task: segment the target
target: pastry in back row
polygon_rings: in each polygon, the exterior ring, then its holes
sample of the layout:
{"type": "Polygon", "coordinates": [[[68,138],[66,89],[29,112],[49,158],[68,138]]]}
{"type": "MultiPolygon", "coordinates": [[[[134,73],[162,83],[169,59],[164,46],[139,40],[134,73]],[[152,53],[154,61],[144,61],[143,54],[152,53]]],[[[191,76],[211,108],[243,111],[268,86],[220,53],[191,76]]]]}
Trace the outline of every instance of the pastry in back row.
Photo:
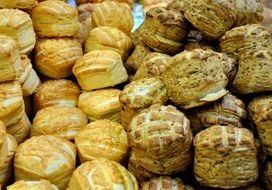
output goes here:
{"type": "Polygon", "coordinates": [[[30,9],[37,5],[37,0],[11,0],[13,1],[7,0],[0,0],[0,7],[3,8],[9,8],[26,9],[30,9]]]}

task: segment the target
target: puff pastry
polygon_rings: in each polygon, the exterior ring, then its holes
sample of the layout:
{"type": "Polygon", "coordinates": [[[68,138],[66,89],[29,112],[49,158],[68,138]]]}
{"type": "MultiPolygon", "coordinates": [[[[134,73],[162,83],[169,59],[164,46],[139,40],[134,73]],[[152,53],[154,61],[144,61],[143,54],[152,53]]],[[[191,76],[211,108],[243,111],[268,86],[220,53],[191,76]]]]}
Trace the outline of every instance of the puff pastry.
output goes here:
{"type": "Polygon", "coordinates": [[[37,0],[11,0],[13,1],[7,0],[0,0],[0,7],[3,8],[9,8],[26,9],[30,9],[37,5],[37,0]]]}
{"type": "Polygon", "coordinates": [[[180,190],[184,190],[186,189],[184,184],[182,180],[178,178],[172,178],[168,176],[160,176],[162,177],[153,178],[148,181],[145,182],[141,184],[142,188],[142,190],[171,190],[175,189],[180,190]]]}
{"type": "Polygon", "coordinates": [[[71,37],[75,35],[78,30],[78,13],[76,8],[71,5],[67,3],[62,1],[50,0],[51,1],[46,1],[40,2],[37,6],[32,9],[31,16],[33,21],[33,25],[36,33],[39,37],[71,37]]]}
{"type": "Polygon", "coordinates": [[[195,153],[194,164],[194,171],[197,181],[202,185],[210,187],[227,189],[245,186],[250,184],[258,178],[258,172],[257,151],[254,142],[253,132],[245,128],[239,128],[231,126],[224,126],[216,125],[198,133],[194,140],[195,153]]]}
{"type": "Polygon", "coordinates": [[[44,180],[42,179],[38,181],[30,181],[20,180],[11,185],[7,187],[7,190],[19,190],[17,189],[24,190],[31,190],[35,189],[40,190],[58,190],[58,189],[55,185],[51,184],[48,180],[44,180]]]}
{"type": "Polygon", "coordinates": [[[78,132],[78,133],[75,137],[75,144],[77,148],[81,162],[81,163],[98,159],[99,158],[103,158],[114,161],[118,162],[122,162],[128,155],[129,147],[128,143],[127,134],[123,128],[121,124],[108,120],[97,120],[89,124],[84,128],[78,132]]]}
{"type": "MultiPolygon", "coordinates": [[[[31,19],[29,15],[26,13],[22,11],[15,9],[1,9],[0,12],[0,20],[2,21],[0,24],[0,34],[9,36],[11,37],[18,42],[19,47],[21,55],[22,54],[27,54],[31,52],[31,51],[34,47],[36,40],[36,36],[33,28],[33,24],[31,19]]],[[[11,2],[15,2],[13,1],[8,1],[11,2]]]]}
{"type": "Polygon", "coordinates": [[[129,51],[132,47],[132,42],[130,38],[124,33],[118,29],[113,27],[105,26],[101,26],[95,28],[90,31],[89,36],[85,44],[85,51],[86,53],[91,51],[98,50],[109,50],[114,51],[120,54],[124,61],[126,59],[129,53],[129,51]]]}
{"type": "Polygon", "coordinates": [[[73,172],[75,168],[76,156],[76,149],[74,145],[70,142],[66,140],[55,136],[49,135],[44,135],[42,136],[36,136],[31,138],[27,140],[18,147],[14,160],[15,176],[15,181],[22,180],[37,180],[44,179],[48,180],[53,184],[57,186],[61,190],[66,189],[73,172]]]}
{"type": "Polygon", "coordinates": [[[65,105],[69,106],[76,107],[78,103],[78,98],[80,93],[80,89],[78,85],[75,83],[69,80],[64,79],[60,79],[58,80],[49,80],[44,82],[39,86],[34,95],[34,109],[36,112],[46,107],[47,107],[55,105],[65,105]]]}
{"type": "Polygon", "coordinates": [[[264,171],[263,170],[264,175],[264,179],[263,179],[265,186],[267,189],[271,189],[272,187],[272,163],[271,161],[267,161],[265,164],[264,171]]]}
{"type": "Polygon", "coordinates": [[[131,122],[128,129],[129,144],[135,154],[137,160],[146,170],[159,175],[169,175],[183,171],[184,171],[191,161],[191,147],[193,136],[190,127],[190,122],[183,113],[179,111],[174,107],[170,105],[168,106],[164,106],[157,104],[147,109],[144,110],[134,117],[131,122]]]}
{"type": "Polygon", "coordinates": [[[93,121],[101,119],[106,119],[117,122],[121,123],[121,104],[119,100],[119,96],[121,92],[119,89],[115,89],[109,88],[111,89],[104,89],[88,92],[84,92],[79,96],[78,103],[78,107],[82,110],[88,115],[89,121],[93,121]]]}
{"type": "Polygon", "coordinates": [[[82,89],[88,91],[102,88],[109,87],[122,83],[126,81],[128,77],[127,73],[122,61],[121,56],[117,53],[113,51],[109,50],[95,50],[97,51],[92,51],[86,54],[82,58],[78,59],[73,67],[73,72],[76,77],[79,84],[82,89]]]}
{"type": "Polygon", "coordinates": [[[122,109],[121,114],[122,125],[126,128],[127,128],[131,121],[133,117],[139,113],[142,110],[149,107],[154,104],[165,104],[168,99],[167,92],[165,86],[159,79],[153,78],[150,78],[146,79],[142,79],[135,81],[132,82],[125,86],[123,90],[120,95],[119,99],[122,105],[122,109]]]}
{"type": "Polygon", "coordinates": [[[138,190],[138,185],[136,180],[134,176],[123,167],[123,166],[116,162],[105,159],[97,159],[95,160],[86,162],[82,164],[74,171],[73,175],[69,184],[69,190],[75,190],[98,189],[104,189],[113,190],[118,188],[124,190],[138,190]]]}
{"type": "Polygon", "coordinates": [[[38,71],[44,75],[53,78],[58,79],[67,77],[72,75],[72,68],[77,59],[79,59],[83,54],[81,44],[77,40],[68,38],[59,38],[55,39],[43,39],[38,41],[35,47],[35,64],[38,71]]]}

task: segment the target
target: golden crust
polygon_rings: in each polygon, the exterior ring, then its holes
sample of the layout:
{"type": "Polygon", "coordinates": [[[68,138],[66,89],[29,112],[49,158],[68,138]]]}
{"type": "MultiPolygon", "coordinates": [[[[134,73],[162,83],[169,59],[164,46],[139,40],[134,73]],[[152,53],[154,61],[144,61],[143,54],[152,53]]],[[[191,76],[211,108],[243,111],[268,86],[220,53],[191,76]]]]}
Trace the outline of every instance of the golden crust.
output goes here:
{"type": "Polygon", "coordinates": [[[104,89],[88,92],[84,92],[79,96],[78,103],[78,107],[82,110],[88,115],[89,121],[94,121],[100,119],[108,119],[112,121],[119,122],[121,122],[121,104],[119,100],[119,96],[121,92],[119,89],[115,89],[109,88],[111,89],[104,89]]]}
{"type": "Polygon", "coordinates": [[[33,120],[33,126],[31,132],[31,136],[48,135],[53,135],[69,140],[73,140],[76,135],[81,128],[85,127],[88,123],[87,115],[84,112],[77,108],[69,106],[59,105],[55,105],[53,106],[47,107],[38,111],[36,115],[33,120]]]}
{"type": "Polygon", "coordinates": [[[253,132],[245,128],[239,128],[231,126],[224,126],[216,125],[198,133],[194,140],[195,154],[194,167],[194,171],[197,181],[202,185],[217,188],[222,188],[227,189],[245,186],[250,184],[258,178],[258,172],[257,151],[254,142],[253,132]]]}
{"type": "Polygon", "coordinates": [[[175,189],[180,190],[186,190],[186,188],[182,180],[178,178],[172,178],[168,176],[163,176],[159,177],[153,178],[148,181],[145,182],[141,184],[142,186],[142,190],[162,190],[160,189],[167,190],[171,190],[175,189]]]}
{"type": "Polygon", "coordinates": [[[29,181],[21,180],[17,181],[11,185],[7,187],[7,190],[19,190],[17,189],[24,190],[30,190],[34,189],[43,190],[58,190],[58,188],[54,185],[49,182],[51,181],[40,179],[42,180],[36,181],[29,181]]]}
{"type": "Polygon", "coordinates": [[[174,0],[168,4],[167,8],[169,9],[173,9],[183,13],[183,15],[190,4],[190,1],[192,0],[174,0]]]}
{"type": "Polygon", "coordinates": [[[33,137],[27,140],[19,146],[15,155],[14,161],[15,173],[15,180],[37,180],[44,179],[48,180],[55,185],[61,190],[65,189],[67,186],[75,168],[76,154],[76,149],[74,145],[70,142],[64,139],[60,138],[50,135],[44,135],[42,136],[33,137]]]}
{"type": "Polygon", "coordinates": [[[9,8],[26,9],[30,9],[37,5],[37,0],[11,0],[13,1],[7,0],[0,0],[0,7],[3,8],[9,8]]]}
{"type": "Polygon", "coordinates": [[[69,190],[78,190],[95,189],[99,188],[106,189],[114,189],[119,188],[125,190],[138,190],[138,185],[136,180],[134,176],[123,167],[123,166],[116,162],[105,159],[98,159],[86,162],[82,164],[74,171],[73,175],[69,184],[69,190]]]}

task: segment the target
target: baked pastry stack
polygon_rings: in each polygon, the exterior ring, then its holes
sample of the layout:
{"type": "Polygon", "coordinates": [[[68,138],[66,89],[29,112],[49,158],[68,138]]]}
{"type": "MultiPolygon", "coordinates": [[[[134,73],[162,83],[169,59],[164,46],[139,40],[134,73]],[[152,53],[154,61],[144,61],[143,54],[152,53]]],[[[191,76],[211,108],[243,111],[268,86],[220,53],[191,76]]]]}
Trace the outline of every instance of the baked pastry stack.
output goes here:
{"type": "Polygon", "coordinates": [[[31,181],[20,180],[7,187],[7,190],[19,190],[17,189],[24,190],[30,190],[34,189],[41,190],[58,190],[58,188],[54,185],[50,183],[51,182],[47,180],[31,181]]]}

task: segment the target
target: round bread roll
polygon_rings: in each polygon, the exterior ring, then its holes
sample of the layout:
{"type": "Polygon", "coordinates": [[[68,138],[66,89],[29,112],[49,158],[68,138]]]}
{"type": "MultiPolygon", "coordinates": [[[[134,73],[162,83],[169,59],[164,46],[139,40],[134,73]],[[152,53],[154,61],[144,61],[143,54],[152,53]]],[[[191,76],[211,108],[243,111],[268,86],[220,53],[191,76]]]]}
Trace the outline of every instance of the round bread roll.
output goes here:
{"type": "Polygon", "coordinates": [[[130,38],[124,33],[116,28],[111,27],[107,26],[102,26],[94,28],[90,31],[89,36],[85,44],[85,51],[86,53],[91,51],[98,50],[111,50],[117,52],[124,60],[128,57],[129,51],[132,47],[132,42],[130,38]]]}
{"type": "Polygon", "coordinates": [[[133,16],[131,12],[130,7],[126,4],[113,1],[104,1],[104,2],[97,4],[95,9],[93,13],[92,14],[92,22],[94,27],[101,26],[110,26],[118,29],[127,34],[129,34],[131,31],[133,27],[134,23],[133,16]]]}
{"type": "Polygon", "coordinates": [[[17,144],[16,139],[12,136],[6,133],[6,128],[3,122],[1,120],[0,122],[0,186],[4,187],[7,182],[12,175],[13,171],[12,167],[13,157],[17,148],[17,144]]]}
{"type": "Polygon", "coordinates": [[[76,77],[79,84],[82,89],[86,91],[109,87],[122,83],[126,81],[128,77],[127,73],[122,61],[121,56],[117,53],[113,51],[109,50],[95,50],[97,51],[92,51],[86,54],[82,58],[78,59],[73,67],[73,72],[76,77]]]}
{"type": "Polygon", "coordinates": [[[272,163],[271,161],[267,161],[265,164],[264,171],[263,170],[264,175],[264,179],[263,179],[266,189],[272,189],[272,163]]]}
{"type": "Polygon", "coordinates": [[[72,68],[77,59],[79,59],[83,54],[81,45],[76,39],[62,38],[55,39],[43,39],[38,41],[35,47],[35,64],[38,71],[44,75],[53,78],[58,79],[67,77],[72,75],[72,68]]]}
{"type": "Polygon", "coordinates": [[[187,30],[188,26],[187,22],[181,13],[175,10],[169,10],[163,7],[157,7],[149,10],[146,14],[146,19],[143,23],[140,29],[143,42],[148,46],[156,51],[164,53],[173,55],[181,52],[183,44],[180,42],[185,38],[187,34],[187,30]]]}
{"type": "Polygon", "coordinates": [[[37,0],[11,0],[13,1],[7,0],[0,0],[0,7],[3,8],[12,8],[17,9],[15,8],[20,9],[30,9],[37,5],[37,0]]]}
{"type": "Polygon", "coordinates": [[[136,115],[142,110],[149,107],[154,104],[165,104],[168,99],[167,94],[167,92],[165,86],[159,79],[153,78],[149,78],[145,79],[141,79],[136,81],[134,81],[125,86],[123,90],[120,95],[119,99],[122,105],[122,108],[121,115],[122,124],[126,129],[135,115],[136,115]]]}
{"type": "Polygon", "coordinates": [[[179,111],[173,106],[164,106],[157,104],[147,109],[144,110],[138,115],[133,118],[129,126],[128,134],[129,140],[129,144],[135,154],[137,160],[146,170],[159,175],[169,175],[183,171],[184,171],[191,161],[191,147],[193,136],[190,127],[190,122],[183,113],[179,111]]]}
{"type": "Polygon", "coordinates": [[[52,185],[48,180],[44,180],[42,179],[38,181],[28,181],[20,180],[7,187],[7,190],[37,190],[58,190],[58,188],[54,185],[52,185]]]}
{"type": "Polygon", "coordinates": [[[14,161],[15,175],[15,180],[37,180],[44,179],[48,180],[53,184],[57,186],[61,190],[66,189],[71,177],[73,172],[75,168],[76,156],[76,149],[74,145],[70,142],[64,139],[51,135],[45,135],[41,136],[36,136],[31,138],[20,144],[15,155],[14,161]]]}
{"type": "Polygon", "coordinates": [[[236,18],[235,11],[235,6],[233,1],[225,0],[212,0],[214,1],[206,0],[191,0],[189,5],[186,10],[184,15],[189,22],[196,28],[204,34],[209,37],[216,39],[221,37],[226,31],[230,30],[235,21],[235,16],[236,18]]]}
{"type": "Polygon", "coordinates": [[[144,78],[149,78],[154,77],[160,79],[161,81],[163,77],[162,77],[166,66],[171,57],[168,55],[160,53],[154,52],[147,54],[143,62],[139,67],[133,78],[133,80],[138,80],[144,78]]]}
{"type": "Polygon", "coordinates": [[[79,156],[81,163],[94,160],[99,158],[103,158],[114,161],[118,162],[122,162],[127,157],[129,149],[127,135],[126,131],[123,128],[121,124],[108,120],[98,120],[89,124],[83,129],[79,131],[75,138],[75,144],[79,153],[79,156]]]}
{"type": "Polygon", "coordinates": [[[229,189],[248,185],[255,181],[258,177],[258,172],[257,151],[254,142],[253,132],[245,128],[239,128],[231,126],[225,126],[215,125],[197,134],[194,140],[195,153],[194,164],[194,171],[196,179],[201,185],[211,187],[229,189]]]}
{"type": "Polygon", "coordinates": [[[102,189],[113,190],[117,188],[124,190],[138,190],[138,185],[136,180],[134,176],[123,167],[123,166],[116,162],[105,159],[96,159],[98,160],[89,161],[82,164],[73,172],[73,175],[69,184],[69,190],[78,190],[95,189],[99,188],[102,189]]]}
{"type": "Polygon", "coordinates": [[[182,180],[178,178],[172,178],[168,176],[160,176],[162,177],[153,178],[148,181],[144,182],[141,184],[142,188],[140,189],[145,190],[175,190],[173,189],[180,190],[185,190],[186,188],[182,180]]]}
{"type": "Polygon", "coordinates": [[[267,95],[265,96],[259,96],[255,98],[249,103],[248,108],[249,113],[252,119],[256,126],[261,143],[263,148],[268,155],[272,156],[272,140],[271,142],[272,134],[272,106],[272,95],[267,95]]]}
{"type": "Polygon", "coordinates": [[[79,96],[78,103],[78,107],[88,115],[89,121],[93,121],[101,119],[106,119],[117,122],[121,123],[121,104],[119,100],[119,96],[121,92],[119,89],[115,89],[111,88],[109,89],[104,89],[93,91],[88,92],[84,92],[79,96]]]}
{"type": "Polygon", "coordinates": [[[80,93],[80,89],[78,85],[72,81],[63,79],[58,79],[60,80],[49,80],[45,82],[44,82],[39,86],[34,95],[34,108],[36,112],[44,108],[55,105],[64,105],[69,106],[76,107],[78,103],[78,98],[80,93]]]}
{"type": "MultiPolygon", "coordinates": [[[[0,24],[1,29],[0,30],[0,34],[9,36],[11,37],[18,42],[19,47],[21,55],[22,54],[29,54],[32,50],[33,49],[36,42],[36,36],[33,28],[33,24],[31,19],[29,15],[26,13],[22,11],[14,9],[1,9],[0,12],[0,20],[2,21],[0,24]]],[[[15,2],[13,1],[8,1],[11,2],[15,2]]]]}
{"type": "Polygon", "coordinates": [[[79,109],[75,107],[68,106],[62,105],[56,105],[52,106],[39,110],[33,120],[33,126],[31,132],[31,136],[48,135],[53,135],[69,140],[73,140],[76,135],[81,128],[85,127],[88,123],[87,115],[82,111],[79,109]]]}
{"type": "Polygon", "coordinates": [[[185,51],[175,56],[170,60],[165,69],[163,77],[163,81],[165,84],[171,101],[185,109],[196,107],[215,101],[226,95],[228,91],[225,88],[228,82],[228,79],[226,69],[226,65],[229,65],[233,63],[233,59],[231,59],[224,54],[214,52],[210,50],[204,50],[198,49],[191,51],[185,51]]]}
{"type": "Polygon", "coordinates": [[[33,9],[31,15],[33,21],[33,25],[36,33],[39,37],[70,37],[75,35],[78,30],[78,13],[76,8],[69,4],[65,2],[56,0],[48,0],[40,3],[35,7],[33,9]]]}

